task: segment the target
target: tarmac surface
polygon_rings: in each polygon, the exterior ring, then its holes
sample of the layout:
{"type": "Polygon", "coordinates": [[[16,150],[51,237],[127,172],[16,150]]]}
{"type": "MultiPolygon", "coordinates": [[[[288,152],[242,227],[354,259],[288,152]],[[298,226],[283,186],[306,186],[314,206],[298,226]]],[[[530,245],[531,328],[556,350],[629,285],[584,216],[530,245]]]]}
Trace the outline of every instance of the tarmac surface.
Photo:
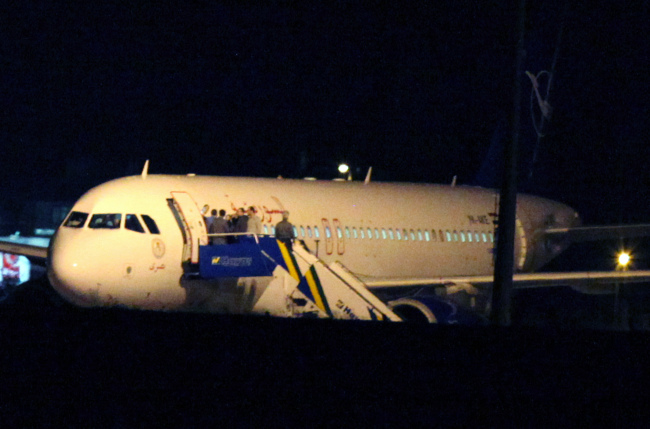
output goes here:
{"type": "Polygon", "coordinates": [[[205,425],[224,427],[368,426],[501,427],[642,426],[649,421],[648,396],[650,338],[647,333],[540,327],[472,327],[337,321],[151,312],[117,309],[80,309],[52,299],[43,280],[31,282],[0,305],[0,398],[0,419],[6,427],[139,427],[143,426],[194,427],[205,425]]]}

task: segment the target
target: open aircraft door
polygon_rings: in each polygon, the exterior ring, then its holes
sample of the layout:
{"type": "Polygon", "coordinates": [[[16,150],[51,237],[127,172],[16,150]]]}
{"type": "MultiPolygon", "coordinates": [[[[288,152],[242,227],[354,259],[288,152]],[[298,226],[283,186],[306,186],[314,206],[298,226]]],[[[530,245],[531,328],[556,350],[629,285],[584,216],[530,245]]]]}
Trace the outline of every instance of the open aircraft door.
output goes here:
{"type": "Polygon", "coordinates": [[[191,263],[195,264],[199,262],[199,245],[207,245],[208,243],[206,226],[202,215],[196,203],[188,193],[172,191],[171,194],[173,198],[174,208],[177,211],[184,223],[185,234],[186,241],[185,245],[189,247],[189,250],[191,263]]]}

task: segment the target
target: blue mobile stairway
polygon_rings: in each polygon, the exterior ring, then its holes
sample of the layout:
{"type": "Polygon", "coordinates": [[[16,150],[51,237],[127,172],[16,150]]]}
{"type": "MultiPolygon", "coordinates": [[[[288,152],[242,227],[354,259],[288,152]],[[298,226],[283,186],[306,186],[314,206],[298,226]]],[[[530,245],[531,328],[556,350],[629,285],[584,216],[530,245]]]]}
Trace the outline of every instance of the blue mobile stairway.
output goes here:
{"type": "Polygon", "coordinates": [[[273,237],[263,236],[240,236],[237,243],[229,244],[199,246],[199,276],[204,279],[264,277],[270,279],[261,295],[252,308],[252,312],[258,314],[267,314],[280,317],[310,317],[355,320],[379,320],[402,321],[399,317],[385,304],[368,290],[360,280],[340,264],[329,266],[308,251],[300,244],[294,245],[291,251],[284,244],[273,237]]]}

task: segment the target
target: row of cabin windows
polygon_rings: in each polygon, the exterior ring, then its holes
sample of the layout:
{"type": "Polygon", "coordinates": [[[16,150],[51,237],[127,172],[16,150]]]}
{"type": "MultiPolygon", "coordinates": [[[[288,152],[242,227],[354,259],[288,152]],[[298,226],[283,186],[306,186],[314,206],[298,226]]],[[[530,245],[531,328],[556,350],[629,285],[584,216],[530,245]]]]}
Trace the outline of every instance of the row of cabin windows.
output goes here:
{"type": "MultiPolygon", "coordinates": [[[[124,222],[124,229],[140,233],[145,233],[145,227],[152,234],[161,234],[154,219],[145,214],[138,215],[134,214],[126,214],[122,223],[122,214],[118,213],[111,213],[107,214],[93,214],[88,223],[88,228],[93,229],[119,229],[124,222]],[[140,223],[140,216],[142,220],[140,223]]],[[[83,228],[86,224],[89,214],[87,213],[73,211],[69,216],[62,226],[74,228],[83,228]]]]}
{"type": "MultiPolygon", "coordinates": [[[[346,238],[351,239],[383,239],[411,241],[443,242],[494,243],[494,236],[493,232],[456,230],[451,231],[449,230],[424,230],[381,228],[367,228],[347,227],[336,227],[336,234],[338,238],[343,238],[344,233],[346,238]]],[[[311,227],[300,226],[298,227],[294,226],[294,236],[302,238],[307,237],[317,239],[321,238],[320,230],[318,226],[311,227]]],[[[264,233],[274,235],[275,233],[275,227],[267,225],[263,225],[264,233]]],[[[325,238],[331,238],[333,234],[329,226],[324,227],[325,234],[325,238]]]]}
{"type": "MultiPolygon", "coordinates": [[[[349,239],[380,239],[422,241],[494,243],[494,237],[492,232],[445,230],[424,230],[380,228],[343,227],[336,226],[336,234],[339,239],[345,237],[349,239]]],[[[120,229],[122,222],[122,214],[116,213],[109,214],[93,214],[87,226],[92,229],[120,229]]],[[[295,237],[321,239],[319,227],[293,226],[295,237]]],[[[72,212],[64,223],[65,227],[83,228],[89,215],[82,212],[72,212]]],[[[124,218],[124,229],[140,233],[145,233],[145,229],[136,214],[127,214],[124,218]]],[[[151,234],[159,234],[160,232],[154,220],[149,215],[141,214],[142,221],[151,234]]],[[[275,235],[275,226],[263,225],[264,233],[275,235]]],[[[332,232],[329,226],[324,227],[325,238],[332,238],[332,232]]]]}

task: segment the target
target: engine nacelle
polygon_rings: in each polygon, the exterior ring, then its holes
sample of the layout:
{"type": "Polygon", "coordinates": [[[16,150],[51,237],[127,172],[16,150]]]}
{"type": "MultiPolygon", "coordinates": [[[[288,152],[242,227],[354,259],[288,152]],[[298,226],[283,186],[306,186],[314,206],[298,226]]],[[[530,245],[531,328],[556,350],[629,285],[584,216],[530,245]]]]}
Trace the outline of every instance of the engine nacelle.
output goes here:
{"type": "Polygon", "coordinates": [[[409,322],[430,323],[473,325],[486,325],[487,321],[481,316],[471,311],[465,309],[453,303],[434,296],[426,296],[424,297],[416,297],[402,298],[388,302],[388,306],[399,316],[405,321],[409,322]]]}

